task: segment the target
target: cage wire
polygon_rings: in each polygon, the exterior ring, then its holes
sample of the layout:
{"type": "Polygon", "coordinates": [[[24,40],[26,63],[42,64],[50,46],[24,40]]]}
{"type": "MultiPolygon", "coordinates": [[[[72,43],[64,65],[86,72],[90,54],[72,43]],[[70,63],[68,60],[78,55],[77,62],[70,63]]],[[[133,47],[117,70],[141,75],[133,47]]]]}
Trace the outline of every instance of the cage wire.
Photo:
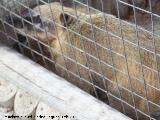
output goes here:
{"type": "Polygon", "coordinates": [[[136,120],[142,119],[144,120],[159,119],[160,88],[159,74],[160,46],[160,32],[160,13],[159,9],[160,1],[156,0],[76,0],[37,0],[33,1],[13,0],[11,4],[6,3],[2,0],[0,4],[1,15],[0,20],[0,35],[1,42],[6,43],[20,52],[48,69],[65,78],[72,83],[123,113],[136,120]]]}

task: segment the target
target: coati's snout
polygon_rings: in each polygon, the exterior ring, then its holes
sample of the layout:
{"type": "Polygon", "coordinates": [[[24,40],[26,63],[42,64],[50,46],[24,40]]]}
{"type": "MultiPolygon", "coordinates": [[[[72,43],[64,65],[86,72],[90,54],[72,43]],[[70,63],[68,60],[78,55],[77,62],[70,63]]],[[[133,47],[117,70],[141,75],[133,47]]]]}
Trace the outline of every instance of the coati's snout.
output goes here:
{"type": "Polygon", "coordinates": [[[33,26],[40,27],[42,27],[42,19],[39,13],[35,11],[31,10],[26,10],[24,11],[18,15],[10,15],[6,17],[6,22],[7,22],[17,28],[22,29],[26,29],[30,30],[33,29],[33,26]]]}

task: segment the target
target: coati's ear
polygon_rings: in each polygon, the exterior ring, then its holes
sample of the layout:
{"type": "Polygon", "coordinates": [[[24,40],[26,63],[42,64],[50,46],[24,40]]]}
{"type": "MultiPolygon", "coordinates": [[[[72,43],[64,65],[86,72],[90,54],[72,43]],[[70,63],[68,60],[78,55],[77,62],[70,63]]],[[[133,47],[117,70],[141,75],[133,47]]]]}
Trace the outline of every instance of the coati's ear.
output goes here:
{"type": "Polygon", "coordinates": [[[75,18],[67,13],[61,13],[60,16],[60,21],[62,25],[66,27],[66,26],[70,25],[74,20],[75,22],[75,18]]]}

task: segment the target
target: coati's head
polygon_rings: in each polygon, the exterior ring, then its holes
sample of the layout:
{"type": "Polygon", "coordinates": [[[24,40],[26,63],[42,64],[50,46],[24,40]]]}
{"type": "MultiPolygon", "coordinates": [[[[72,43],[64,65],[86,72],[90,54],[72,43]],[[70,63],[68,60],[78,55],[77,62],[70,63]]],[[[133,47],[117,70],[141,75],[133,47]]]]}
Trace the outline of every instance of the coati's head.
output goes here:
{"type": "Polygon", "coordinates": [[[43,5],[41,5],[34,8],[33,10],[31,9],[26,10],[21,13],[20,16],[12,16],[12,18],[8,19],[8,21],[21,31],[22,31],[28,34],[29,35],[31,35],[37,39],[41,40],[39,41],[44,41],[46,38],[44,32],[45,32],[49,33],[47,35],[49,36],[56,35],[56,24],[60,24],[59,17],[60,13],[64,12],[65,11],[69,11],[73,14],[76,14],[76,12],[75,10],[71,8],[65,7],[62,8],[61,4],[57,2],[52,2],[54,3],[43,5]],[[34,35],[37,33],[39,35],[34,35]]]}

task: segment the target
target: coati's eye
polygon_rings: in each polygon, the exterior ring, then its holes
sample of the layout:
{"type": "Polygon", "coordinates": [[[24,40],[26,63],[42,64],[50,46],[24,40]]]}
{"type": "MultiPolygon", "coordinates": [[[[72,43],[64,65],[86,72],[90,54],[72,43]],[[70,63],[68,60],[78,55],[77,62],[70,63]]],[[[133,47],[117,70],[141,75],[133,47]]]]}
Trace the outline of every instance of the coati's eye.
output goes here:
{"type": "Polygon", "coordinates": [[[33,23],[39,24],[40,23],[41,25],[42,21],[41,16],[39,15],[31,17],[33,18],[33,23]]]}
{"type": "Polygon", "coordinates": [[[5,21],[11,24],[12,23],[11,16],[9,16],[9,15],[5,17],[5,21]]]}
{"type": "Polygon", "coordinates": [[[42,21],[40,15],[38,15],[35,20],[36,20],[37,23],[41,23],[42,21]]]}

